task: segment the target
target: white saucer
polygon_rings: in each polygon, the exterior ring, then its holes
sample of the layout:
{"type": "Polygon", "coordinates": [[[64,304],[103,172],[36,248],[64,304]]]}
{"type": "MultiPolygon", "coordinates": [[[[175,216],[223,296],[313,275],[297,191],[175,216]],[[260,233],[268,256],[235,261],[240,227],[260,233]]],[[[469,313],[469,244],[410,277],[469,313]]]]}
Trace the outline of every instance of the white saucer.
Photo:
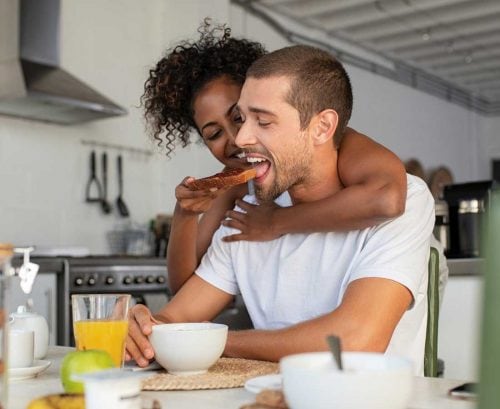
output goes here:
{"type": "Polygon", "coordinates": [[[244,386],[247,391],[257,394],[258,393],[265,389],[278,390],[282,390],[282,376],[279,374],[274,374],[272,375],[268,375],[252,378],[246,381],[244,386]]]}
{"type": "Polygon", "coordinates": [[[51,364],[51,362],[46,360],[34,360],[32,367],[20,368],[9,368],[8,373],[9,380],[15,381],[19,380],[23,380],[33,378],[48,368],[51,364]]]}

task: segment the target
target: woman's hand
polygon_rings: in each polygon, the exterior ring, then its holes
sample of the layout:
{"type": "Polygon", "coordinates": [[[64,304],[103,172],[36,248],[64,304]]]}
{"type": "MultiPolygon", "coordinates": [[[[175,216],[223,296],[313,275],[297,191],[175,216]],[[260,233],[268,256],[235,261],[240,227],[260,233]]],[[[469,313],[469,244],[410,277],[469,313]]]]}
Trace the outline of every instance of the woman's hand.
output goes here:
{"type": "Polygon", "coordinates": [[[243,212],[232,210],[226,212],[226,219],[221,222],[224,226],[234,228],[241,231],[241,233],[224,237],[223,240],[227,242],[231,242],[243,240],[250,241],[269,241],[277,238],[281,235],[276,224],[275,213],[280,207],[273,202],[265,203],[258,205],[251,204],[242,200],[237,200],[236,205],[245,211],[243,212]]]}
{"type": "Polygon", "coordinates": [[[187,177],[175,188],[175,195],[180,208],[185,214],[198,215],[209,210],[216,198],[227,190],[226,188],[205,190],[199,190],[193,191],[188,188],[188,182],[195,179],[191,177],[187,177]]]}

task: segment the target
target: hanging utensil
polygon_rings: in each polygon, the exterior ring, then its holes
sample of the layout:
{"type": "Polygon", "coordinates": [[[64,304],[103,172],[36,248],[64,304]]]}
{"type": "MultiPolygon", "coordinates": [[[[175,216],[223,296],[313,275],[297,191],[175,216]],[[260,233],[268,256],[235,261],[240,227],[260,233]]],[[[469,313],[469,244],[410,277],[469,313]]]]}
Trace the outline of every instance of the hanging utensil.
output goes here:
{"type": "Polygon", "coordinates": [[[102,196],[101,207],[104,213],[107,214],[111,213],[112,209],[112,205],[111,204],[107,199],[107,185],[108,187],[107,180],[107,154],[105,151],[102,155],[101,159],[102,163],[102,182],[103,192],[102,196]]]}
{"type": "Polygon", "coordinates": [[[130,216],[129,215],[129,211],[122,197],[123,191],[123,183],[122,162],[122,158],[120,154],[117,159],[118,181],[118,196],[116,200],[116,205],[121,216],[126,217],[130,216]]]}
{"type": "Polygon", "coordinates": [[[90,157],[90,178],[87,183],[86,190],[86,202],[102,202],[102,188],[100,183],[96,175],[96,156],[95,151],[92,151],[90,157]],[[97,193],[93,195],[92,191],[95,186],[97,193]]]}

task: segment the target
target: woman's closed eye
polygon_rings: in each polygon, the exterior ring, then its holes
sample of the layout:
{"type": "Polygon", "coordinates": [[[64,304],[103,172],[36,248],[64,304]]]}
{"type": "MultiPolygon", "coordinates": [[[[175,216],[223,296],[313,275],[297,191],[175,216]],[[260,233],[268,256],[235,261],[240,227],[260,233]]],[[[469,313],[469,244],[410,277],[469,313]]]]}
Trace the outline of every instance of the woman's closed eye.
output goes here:
{"type": "Polygon", "coordinates": [[[221,136],[222,132],[222,130],[218,130],[210,134],[206,137],[205,138],[206,141],[213,141],[217,139],[221,136]]]}

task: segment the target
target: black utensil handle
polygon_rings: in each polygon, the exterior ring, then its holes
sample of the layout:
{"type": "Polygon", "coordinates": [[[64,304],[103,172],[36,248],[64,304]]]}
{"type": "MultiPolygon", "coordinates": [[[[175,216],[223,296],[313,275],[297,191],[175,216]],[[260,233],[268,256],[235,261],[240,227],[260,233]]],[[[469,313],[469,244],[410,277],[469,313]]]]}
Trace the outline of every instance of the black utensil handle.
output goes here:
{"type": "Polygon", "coordinates": [[[96,176],[96,156],[95,151],[92,151],[91,154],[90,158],[91,178],[95,178],[96,176]]]}
{"type": "Polygon", "coordinates": [[[90,157],[90,177],[87,183],[86,190],[86,202],[101,202],[102,200],[103,191],[100,183],[96,175],[96,156],[95,151],[92,151],[90,157]],[[92,185],[95,185],[97,190],[97,197],[92,197],[91,195],[92,185]]]}
{"type": "Polygon", "coordinates": [[[123,195],[122,194],[123,186],[122,165],[122,159],[121,155],[118,155],[117,160],[118,176],[119,192],[119,196],[123,195]]]}
{"type": "Polygon", "coordinates": [[[107,193],[107,154],[104,152],[101,159],[102,161],[102,172],[103,180],[102,178],[103,186],[103,193],[104,199],[106,199],[107,193]]]}

